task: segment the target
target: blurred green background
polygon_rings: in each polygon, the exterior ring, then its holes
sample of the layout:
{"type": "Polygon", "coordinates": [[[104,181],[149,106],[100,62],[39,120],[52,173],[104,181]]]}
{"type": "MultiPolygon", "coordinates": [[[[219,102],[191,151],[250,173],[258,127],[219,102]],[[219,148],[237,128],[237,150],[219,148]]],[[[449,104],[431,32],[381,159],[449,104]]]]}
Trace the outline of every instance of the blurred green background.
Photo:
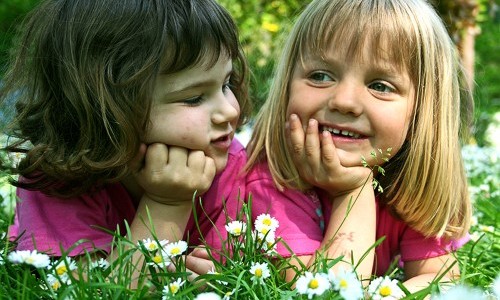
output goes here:
{"type": "MultiPolygon", "coordinates": [[[[474,142],[481,146],[488,146],[494,141],[498,131],[488,138],[485,134],[489,125],[500,121],[500,23],[499,0],[435,0],[434,4],[447,24],[449,30],[465,60],[466,65],[469,64],[471,76],[474,76],[474,88],[476,103],[476,111],[475,138],[474,142]]],[[[240,29],[241,39],[252,70],[252,76],[251,94],[256,103],[255,110],[257,110],[266,97],[275,61],[279,54],[280,44],[297,15],[310,0],[217,0],[229,10],[235,19],[240,29]]],[[[40,0],[0,0],[0,78],[5,70],[13,40],[16,29],[22,19],[40,0]]]]}

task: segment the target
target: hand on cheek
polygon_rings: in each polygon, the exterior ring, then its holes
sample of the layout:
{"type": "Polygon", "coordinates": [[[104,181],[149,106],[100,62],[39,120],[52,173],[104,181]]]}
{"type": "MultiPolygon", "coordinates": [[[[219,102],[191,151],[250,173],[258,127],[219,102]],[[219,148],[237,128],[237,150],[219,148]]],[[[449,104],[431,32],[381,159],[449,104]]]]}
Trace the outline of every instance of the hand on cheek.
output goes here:
{"type": "Polygon", "coordinates": [[[370,175],[370,170],[363,167],[344,167],[341,163],[337,154],[337,151],[329,132],[319,132],[318,123],[315,119],[308,120],[307,127],[304,129],[301,121],[297,115],[292,114],[289,119],[287,134],[287,140],[291,155],[300,175],[305,181],[314,186],[324,189],[332,195],[336,195],[343,194],[358,188],[369,181],[370,175]]]}
{"type": "Polygon", "coordinates": [[[195,190],[199,196],[207,191],[211,185],[215,174],[215,164],[212,158],[208,157],[201,151],[188,150],[188,149],[156,143],[148,146],[147,150],[144,157],[144,165],[136,174],[137,181],[144,190],[146,195],[153,200],[157,202],[174,205],[183,204],[190,204],[195,190]]]}

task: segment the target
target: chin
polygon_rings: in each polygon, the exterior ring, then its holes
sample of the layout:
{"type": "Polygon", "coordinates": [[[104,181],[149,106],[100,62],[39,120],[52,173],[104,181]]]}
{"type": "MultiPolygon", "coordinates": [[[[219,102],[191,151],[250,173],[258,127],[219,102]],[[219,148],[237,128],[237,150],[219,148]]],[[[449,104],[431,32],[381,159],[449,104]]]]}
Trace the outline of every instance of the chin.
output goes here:
{"type": "Polygon", "coordinates": [[[221,173],[226,167],[227,165],[227,158],[221,159],[223,158],[218,158],[220,159],[215,159],[216,173],[217,174],[221,173]]]}

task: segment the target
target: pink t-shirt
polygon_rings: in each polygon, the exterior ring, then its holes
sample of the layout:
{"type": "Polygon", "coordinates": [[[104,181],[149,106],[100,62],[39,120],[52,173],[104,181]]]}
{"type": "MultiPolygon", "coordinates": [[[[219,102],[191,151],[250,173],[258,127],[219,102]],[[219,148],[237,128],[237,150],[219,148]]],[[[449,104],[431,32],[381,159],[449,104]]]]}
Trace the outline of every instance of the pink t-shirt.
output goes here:
{"type": "MultiPolygon", "coordinates": [[[[279,191],[274,184],[267,164],[261,163],[254,168],[248,175],[247,184],[247,192],[253,194],[253,216],[268,212],[280,222],[276,235],[280,237],[296,255],[313,255],[319,249],[323,236],[324,228],[328,224],[331,211],[331,201],[321,192],[319,198],[317,192],[303,193],[292,190],[279,191]]],[[[456,250],[468,241],[468,236],[458,240],[447,240],[443,238],[426,238],[421,234],[411,228],[403,222],[393,217],[385,206],[381,205],[377,198],[377,218],[376,239],[386,238],[376,249],[376,256],[374,264],[374,271],[379,276],[384,275],[394,260],[401,259],[401,262],[419,260],[440,256],[456,250]]],[[[285,257],[290,257],[290,251],[285,247],[278,245],[278,253],[285,257]]]]}
{"type": "MultiPolygon", "coordinates": [[[[61,248],[69,252],[70,256],[81,254],[83,250],[91,251],[95,248],[109,252],[113,235],[103,230],[114,231],[118,228],[121,234],[125,234],[125,222],[131,223],[136,212],[136,208],[130,196],[120,183],[107,185],[95,193],[82,195],[74,198],[64,199],[46,195],[41,192],[17,189],[18,200],[14,222],[9,229],[9,235],[12,239],[19,236],[17,250],[31,250],[36,249],[57,256],[61,256],[61,248]],[[82,242],[75,246],[78,241],[82,242]]],[[[225,170],[216,176],[210,190],[202,196],[203,210],[197,203],[198,221],[202,235],[215,235],[214,227],[210,220],[214,222],[216,228],[223,228],[226,220],[223,211],[223,200],[228,199],[231,208],[228,212],[233,218],[236,214],[238,188],[244,177],[237,175],[246,162],[246,153],[239,141],[234,140],[229,150],[228,164],[225,170]]],[[[189,237],[189,244],[194,245],[200,244],[198,231],[192,216],[185,231],[185,238],[189,237]]],[[[213,247],[221,247],[214,238],[214,243],[213,247]]]]}

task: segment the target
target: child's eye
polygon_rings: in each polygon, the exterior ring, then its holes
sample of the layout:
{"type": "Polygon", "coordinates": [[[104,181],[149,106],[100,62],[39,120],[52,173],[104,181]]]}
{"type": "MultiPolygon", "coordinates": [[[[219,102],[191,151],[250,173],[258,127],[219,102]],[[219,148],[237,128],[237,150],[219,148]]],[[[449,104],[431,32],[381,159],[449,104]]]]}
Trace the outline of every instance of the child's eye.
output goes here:
{"type": "Polygon", "coordinates": [[[385,93],[389,93],[394,92],[395,89],[392,87],[388,86],[388,85],[381,82],[375,82],[373,83],[372,83],[368,86],[369,88],[378,92],[385,93]]]}
{"type": "Polygon", "coordinates": [[[200,96],[198,96],[196,97],[191,98],[183,100],[182,99],[182,103],[188,106],[196,106],[201,104],[203,100],[204,99],[200,96]]]}
{"type": "Polygon", "coordinates": [[[233,85],[229,83],[231,82],[229,81],[225,82],[222,86],[222,91],[225,95],[228,91],[232,91],[233,85]]]}
{"type": "Polygon", "coordinates": [[[333,81],[332,77],[330,76],[324,72],[315,72],[310,75],[309,74],[309,79],[315,82],[320,82],[318,83],[329,81],[333,81]]]}

